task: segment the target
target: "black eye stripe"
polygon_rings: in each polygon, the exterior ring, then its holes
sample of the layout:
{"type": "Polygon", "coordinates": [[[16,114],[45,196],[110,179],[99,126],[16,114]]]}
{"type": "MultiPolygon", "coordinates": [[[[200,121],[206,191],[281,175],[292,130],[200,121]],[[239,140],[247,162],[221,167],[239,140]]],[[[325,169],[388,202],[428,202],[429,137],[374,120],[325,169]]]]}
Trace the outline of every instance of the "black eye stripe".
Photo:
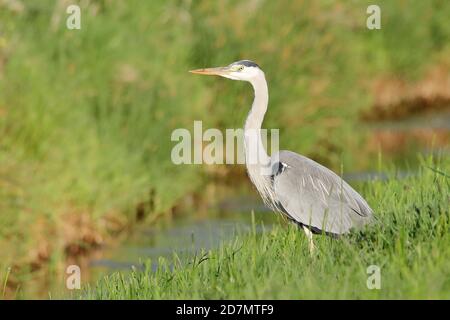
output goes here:
{"type": "Polygon", "coordinates": [[[254,67],[259,68],[259,66],[255,63],[253,61],[247,60],[242,60],[234,62],[229,66],[238,65],[246,67],[254,67]]]}
{"type": "Polygon", "coordinates": [[[255,62],[248,60],[240,60],[242,61],[238,61],[238,63],[244,66],[249,67],[255,67],[259,68],[259,67],[255,62]]]}

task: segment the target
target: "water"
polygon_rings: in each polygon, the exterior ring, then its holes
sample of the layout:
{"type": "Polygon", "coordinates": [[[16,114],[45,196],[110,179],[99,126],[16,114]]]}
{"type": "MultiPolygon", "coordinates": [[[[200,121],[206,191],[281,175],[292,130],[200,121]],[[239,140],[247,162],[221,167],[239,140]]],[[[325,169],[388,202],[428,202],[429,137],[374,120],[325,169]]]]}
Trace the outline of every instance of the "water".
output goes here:
{"type": "Polygon", "coordinates": [[[157,261],[159,257],[172,258],[174,253],[182,257],[188,258],[203,250],[209,250],[219,247],[221,243],[234,239],[236,235],[244,235],[252,231],[252,212],[254,213],[255,223],[255,229],[257,233],[270,230],[272,225],[281,218],[265,207],[254,190],[251,190],[249,183],[238,191],[245,193],[237,195],[219,195],[220,200],[215,201],[208,206],[207,214],[196,215],[195,210],[188,209],[172,222],[168,224],[157,224],[153,226],[141,225],[123,242],[119,246],[103,248],[101,257],[92,259],[89,264],[89,272],[95,274],[94,279],[102,275],[120,270],[129,270],[133,267],[140,268],[144,260],[151,259],[153,268],[157,268],[157,261]]]}
{"type": "Polygon", "coordinates": [[[418,129],[437,130],[450,131],[450,111],[444,111],[442,112],[432,113],[416,115],[400,120],[392,121],[385,121],[379,122],[371,126],[376,129],[383,129],[393,131],[409,131],[418,129]]]}
{"type": "MultiPolygon", "coordinates": [[[[153,228],[149,227],[134,233],[134,235],[118,248],[111,248],[105,251],[105,257],[91,261],[90,268],[105,268],[110,270],[127,269],[141,264],[141,260],[150,259],[155,262],[160,257],[172,258],[174,252],[181,256],[191,256],[196,253],[205,250],[216,248],[225,241],[233,239],[238,234],[242,235],[251,231],[252,224],[244,217],[232,219],[219,219],[215,218],[196,221],[184,222],[178,222],[172,227],[165,229],[153,228]]],[[[260,224],[256,228],[258,233],[264,231],[260,224]]],[[[258,214],[256,214],[258,222],[264,219],[258,214]]],[[[265,230],[270,229],[270,223],[265,230]]]]}

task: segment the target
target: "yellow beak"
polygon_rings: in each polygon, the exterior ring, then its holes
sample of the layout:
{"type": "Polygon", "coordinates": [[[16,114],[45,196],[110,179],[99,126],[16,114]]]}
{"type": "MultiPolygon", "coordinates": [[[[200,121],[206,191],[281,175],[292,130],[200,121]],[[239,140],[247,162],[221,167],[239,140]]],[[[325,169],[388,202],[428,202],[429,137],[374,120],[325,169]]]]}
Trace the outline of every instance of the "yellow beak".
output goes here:
{"type": "Polygon", "coordinates": [[[209,68],[199,69],[188,71],[191,73],[203,75],[217,75],[221,76],[227,73],[227,72],[226,68],[222,67],[218,67],[214,68],[209,68]]]}

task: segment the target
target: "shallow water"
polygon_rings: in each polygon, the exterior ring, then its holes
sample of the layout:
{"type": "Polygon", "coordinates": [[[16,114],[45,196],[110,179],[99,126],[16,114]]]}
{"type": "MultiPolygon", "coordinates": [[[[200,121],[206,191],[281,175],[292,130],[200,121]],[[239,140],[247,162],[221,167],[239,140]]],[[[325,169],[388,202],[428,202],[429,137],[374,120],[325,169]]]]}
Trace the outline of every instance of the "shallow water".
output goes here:
{"type": "Polygon", "coordinates": [[[267,230],[280,218],[263,206],[262,202],[256,197],[256,193],[252,194],[252,190],[248,190],[247,196],[230,196],[210,205],[206,216],[198,217],[192,212],[181,213],[182,217],[178,218],[171,224],[164,226],[141,226],[125,241],[118,247],[105,248],[101,258],[92,260],[89,265],[92,271],[98,271],[109,272],[117,270],[129,269],[133,266],[140,267],[142,260],[151,259],[155,268],[159,257],[171,258],[174,253],[183,257],[188,257],[198,252],[219,247],[221,243],[231,240],[237,235],[244,235],[252,231],[252,210],[255,218],[255,229],[257,233],[267,230]]]}
{"type": "Polygon", "coordinates": [[[405,131],[417,129],[428,129],[443,130],[450,131],[450,111],[444,111],[426,114],[415,115],[401,120],[389,121],[384,121],[375,123],[371,127],[375,129],[388,129],[394,131],[405,131]]]}

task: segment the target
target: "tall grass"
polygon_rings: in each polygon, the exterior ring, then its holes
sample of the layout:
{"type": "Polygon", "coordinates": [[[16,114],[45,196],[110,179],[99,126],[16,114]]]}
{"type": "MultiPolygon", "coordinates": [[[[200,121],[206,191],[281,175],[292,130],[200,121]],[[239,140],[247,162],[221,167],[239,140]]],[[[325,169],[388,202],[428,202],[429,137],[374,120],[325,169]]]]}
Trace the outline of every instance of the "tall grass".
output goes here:
{"type": "Polygon", "coordinates": [[[386,181],[373,181],[366,184],[362,191],[375,211],[377,221],[367,229],[336,239],[320,236],[315,237],[317,252],[311,257],[308,248],[308,242],[302,231],[291,224],[287,227],[280,225],[261,235],[251,234],[223,244],[219,249],[201,252],[187,261],[175,256],[171,260],[159,259],[157,271],[152,271],[151,261],[144,261],[144,271],[133,270],[129,273],[118,272],[101,280],[92,287],[87,286],[80,298],[103,299],[320,299],[359,299],[363,298],[410,299],[450,298],[450,205],[450,179],[447,173],[450,167],[448,160],[439,167],[428,160],[423,162],[417,176],[398,180],[394,175],[386,181]],[[367,281],[372,272],[368,267],[374,265],[380,267],[380,289],[368,290],[367,281]]]}
{"type": "MultiPolygon", "coordinates": [[[[191,128],[194,119],[204,120],[204,127],[241,127],[251,99],[249,88],[241,83],[194,78],[186,71],[195,67],[222,65],[243,58],[254,59],[265,69],[270,85],[271,106],[265,126],[281,128],[281,147],[299,151],[335,168],[343,161],[346,167],[358,169],[370,166],[371,153],[365,152],[364,131],[358,123],[358,114],[371,105],[370,80],[383,75],[395,75],[405,80],[418,78],[427,65],[448,59],[450,31],[446,13],[450,8],[449,1],[379,1],[383,14],[382,30],[373,32],[365,28],[367,1],[282,1],[116,1],[100,0],[82,1],[82,30],[68,30],[65,26],[65,1],[20,1],[19,8],[0,2],[0,271],[4,276],[8,266],[22,266],[38,261],[53,261],[62,256],[74,217],[84,216],[95,229],[102,229],[109,222],[103,218],[112,216],[126,224],[134,221],[136,203],[154,202],[153,209],[146,212],[147,216],[166,210],[182,196],[201,185],[203,177],[198,166],[174,166],[170,160],[170,133],[177,127],[191,128]]],[[[14,267],[10,279],[18,276],[14,267]]]]}

